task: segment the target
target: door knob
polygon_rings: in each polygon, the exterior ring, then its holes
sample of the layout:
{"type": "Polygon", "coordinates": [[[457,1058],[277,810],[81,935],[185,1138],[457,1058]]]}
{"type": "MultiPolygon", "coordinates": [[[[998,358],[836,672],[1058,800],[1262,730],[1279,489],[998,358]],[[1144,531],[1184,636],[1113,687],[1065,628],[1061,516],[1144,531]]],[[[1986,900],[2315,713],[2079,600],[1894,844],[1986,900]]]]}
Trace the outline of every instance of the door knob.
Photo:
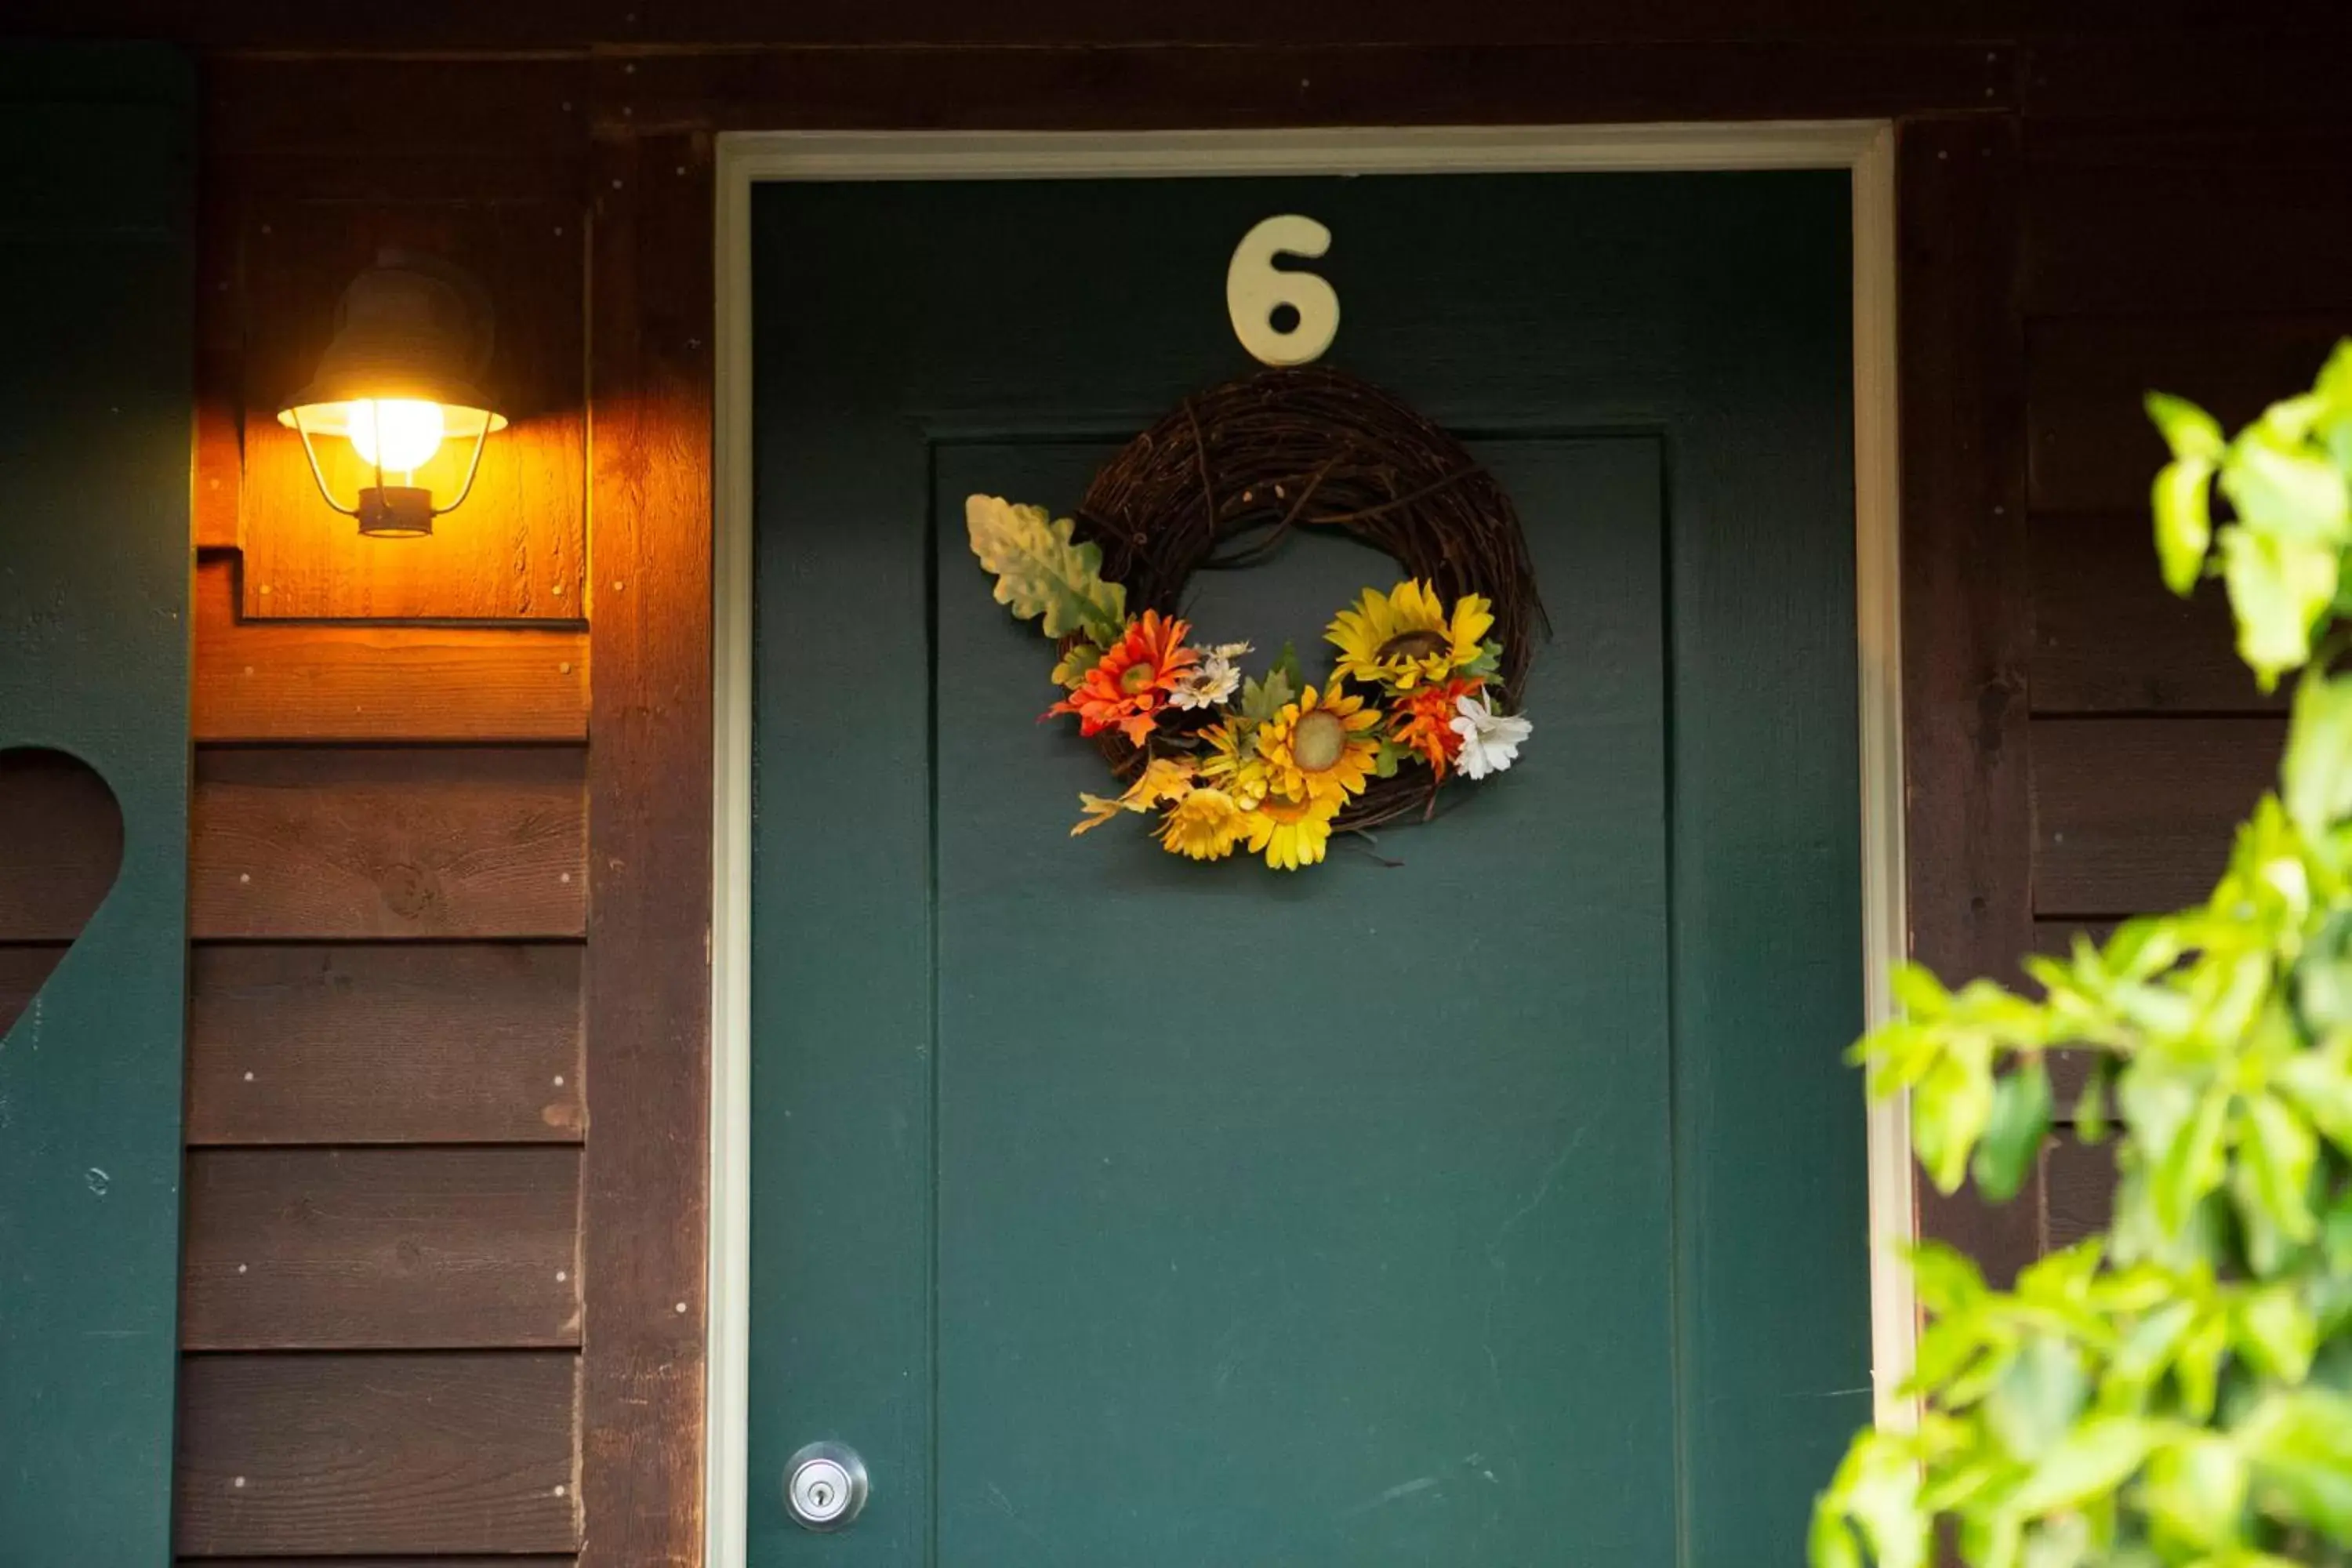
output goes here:
{"type": "Polygon", "coordinates": [[[788,1462],[783,1481],[787,1513],[803,1528],[815,1531],[835,1531],[847,1527],[858,1516],[868,1496],[868,1479],[864,1464],[854,1449],[838,1443],[821,1441],[803,1447],[788,1462]]]}

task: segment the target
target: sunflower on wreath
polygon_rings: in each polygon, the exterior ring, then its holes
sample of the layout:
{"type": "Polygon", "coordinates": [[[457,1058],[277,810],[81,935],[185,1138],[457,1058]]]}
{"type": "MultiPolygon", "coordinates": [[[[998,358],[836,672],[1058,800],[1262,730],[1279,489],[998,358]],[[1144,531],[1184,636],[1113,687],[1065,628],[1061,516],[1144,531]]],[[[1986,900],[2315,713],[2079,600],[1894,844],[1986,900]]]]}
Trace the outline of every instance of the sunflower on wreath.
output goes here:
{"type": "Polygon", "coordinates": [[[1075,837],[1127,814],[1158,817],[1154,836],[1168,852],[1200,861],[1224,859],[1244,847],[1278,870],[1323,862],[1332,836],[1372,784],[1412,767],[1428,771],[1430,796],[1451,773],[1475,781],[1508,770],[1532,731],[1528,719],[1499,710],[1502,646],[1487,637],[1496,622],[1490,601],[1473,592],[1446,602],[1425,579],[1408,578],[1386,591],[1368,587],[1331,621],[1325,637],[1337,654],[1321,683],[1309,682],[1289,647],[1259,676],[1244,676],[1238,661],[1253,651],[1248,643],[1193,644],[1190,621],[1150,608],[1129,616],[1123,585],[1103,579],[1098,546],[1076,540],[1072,520],[977,494],[967,500],[967,528],[975,557],[996,578],[995,598],[1062,645],[1054,677],[1065,693],[1042,717],[1075,716],[1087,738],[1115,731],[1132,750],[1133,780],[1117,795],[1083,795],[1075,837]]]}

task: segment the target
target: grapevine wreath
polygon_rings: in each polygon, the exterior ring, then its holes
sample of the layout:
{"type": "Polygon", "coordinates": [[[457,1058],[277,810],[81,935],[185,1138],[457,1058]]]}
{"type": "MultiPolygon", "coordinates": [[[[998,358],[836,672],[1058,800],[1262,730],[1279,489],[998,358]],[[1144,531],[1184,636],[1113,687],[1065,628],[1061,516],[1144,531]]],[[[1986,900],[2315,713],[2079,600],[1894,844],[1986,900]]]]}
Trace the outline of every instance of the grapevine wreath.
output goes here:
{"type": "Polygon", "coordinates": [[[1450,436],[1380,388],[1330,368],[1273,369],[1192,397],[1117,454],[1096,476],[1071,519],[982,494],[966,502],[971,548],[996,581],[994,598],[1059,642],[1055,678],[1066,693],[1045,715],[1072,714],[1101,748],[1123,793],[1082,796],[1077,835],[1126,813],[1160,814],[1156,837],[1169,851],[1200,860],[1223,859],[1243,846],[1283,870],[1322,861],[1331,835],[1432,814],[1449,777],[1480,781],[1510,767],[1532,727],[1518,709],[1531,644],[1544,619],[1517,512],[1499,485],[1450,436]],[[1256,678],[1241,671],[1248,644],[1194,644],[1180,603],[1194,572],[1243,567],[1271,557],[1295,529],[1340,529],[1393,557],[1406,575],[1387,592],[1369,586],[1326,629],[1337,657],[1320,682],[1307,681],[1291,647],[1256,678]]]}

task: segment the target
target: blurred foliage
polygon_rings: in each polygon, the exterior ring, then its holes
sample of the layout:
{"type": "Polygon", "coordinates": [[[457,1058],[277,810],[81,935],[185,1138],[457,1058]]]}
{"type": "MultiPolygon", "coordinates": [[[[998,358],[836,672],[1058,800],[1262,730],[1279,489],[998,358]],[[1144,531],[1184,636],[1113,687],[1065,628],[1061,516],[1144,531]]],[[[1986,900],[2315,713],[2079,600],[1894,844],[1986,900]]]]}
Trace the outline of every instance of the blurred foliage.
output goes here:
{"type": "Polygon", "coordinates": [[[2158,395],[2147,405],[2173,455],[2153,487],[2158,554],[2167,584],[2185,595],[2209,575],[2226,584],[2242,658],[2264,689],[2300,669],[2278,786],[2239,830],[2226,874],[2202,908],[2127,922],[2102,945],[2078,936],[2068,958],[2028,960],[2038,997],[1979,979],[1953,991],[1915,966],[1898,976],[1899,1017],[1858,1043],[1874,1096],[1910,1095],[1916,1152],[1929,1178],[1948,1193],[1970,1177],[1996,1202],[2014,1196],[2053,1130],[2053,1052],[2074,1052],[2088,1065],[2073,1134],[2112,1148],[2119,1180],[2109,1229],[2027,1268],[2009,1292],[1990,1288],[1971,1260],[1932,1242],[1911,1254],[1926,1322],[1910,1385],[1916,1423],[1860,1433],[1815,1510],[1809,1546],[1813,1568],[1916,1568],[1945,1540],[1977,1567],[2352,1564],[2352,675],[2335,672],[2345,639],[2331,628],[2352,609],[2352,341],[2346,342],[2308,393],[2278,404],[2232,438],[2194,405],[2158,395]]]}

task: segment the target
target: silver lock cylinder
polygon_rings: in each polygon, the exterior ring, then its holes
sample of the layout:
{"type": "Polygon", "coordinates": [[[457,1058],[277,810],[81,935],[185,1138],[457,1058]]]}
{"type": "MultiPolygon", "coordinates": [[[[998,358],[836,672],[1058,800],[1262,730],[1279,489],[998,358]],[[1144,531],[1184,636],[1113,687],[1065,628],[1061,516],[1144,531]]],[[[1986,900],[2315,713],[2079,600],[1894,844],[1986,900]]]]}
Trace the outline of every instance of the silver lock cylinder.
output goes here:
{"type": "Polygon", "coordinates": [[[784,1487],[786,1511],[803,1528],[816,1531],[835,1531],[847,1527],[857,1516],[866,1501],[869,1482],[863,1462],[854,1450],[841,1444],[827,1441],[813,1443],[794,1453],[785,1468],[784,1487]]]}

